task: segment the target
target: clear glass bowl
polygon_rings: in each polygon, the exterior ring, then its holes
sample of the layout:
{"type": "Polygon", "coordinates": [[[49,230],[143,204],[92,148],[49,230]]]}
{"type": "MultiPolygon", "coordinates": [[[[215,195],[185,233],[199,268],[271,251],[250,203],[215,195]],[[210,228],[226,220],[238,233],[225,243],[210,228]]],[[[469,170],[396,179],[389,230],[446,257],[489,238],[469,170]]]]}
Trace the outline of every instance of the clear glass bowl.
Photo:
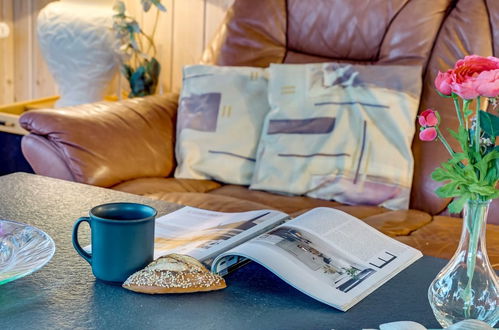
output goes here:
{"type": "Polygon", "coordinates": [[[45,265],[52,257],[55,251],[55,243],[49,235],[37,228],[21,223],[0,219],[0,285],[7,283],[30,274],[36,271],[45,265]]]}

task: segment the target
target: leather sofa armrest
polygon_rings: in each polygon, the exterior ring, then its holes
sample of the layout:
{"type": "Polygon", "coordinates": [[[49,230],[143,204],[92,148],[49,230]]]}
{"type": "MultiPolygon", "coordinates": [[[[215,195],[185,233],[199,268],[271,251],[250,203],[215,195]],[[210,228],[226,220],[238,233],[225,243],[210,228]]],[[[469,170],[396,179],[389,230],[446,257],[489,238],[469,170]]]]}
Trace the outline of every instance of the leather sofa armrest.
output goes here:
{"type": "Polygon", "coordinates": [[[46,176],[69,181],[75,181],[75,178],[65,162],[64,158],[49,140],[42,136],[32,134],[28,134],[22,138],[21,145],[23,154],[32,167],[35,173],[46,176]]]}
{"type": "Polygon", "coordinates": [[[21,116],[19,124],[31,134],[23,138],[23,153],[38,174],[68,179],[83,183],[106,187],[128,180],[143,177],[168,177],[175,167],[174,149],[175,141],[176,115],[178,103],[178,94],[168,94],[163,96],[153,96],[116,102],[102,102],[58,109],[46,109],[29,111],[21,116]],[[59,172],[53,167],[53,163],[58,164],[59,172]],[[69,172],[65,172],[65,166],[69,172]]]}

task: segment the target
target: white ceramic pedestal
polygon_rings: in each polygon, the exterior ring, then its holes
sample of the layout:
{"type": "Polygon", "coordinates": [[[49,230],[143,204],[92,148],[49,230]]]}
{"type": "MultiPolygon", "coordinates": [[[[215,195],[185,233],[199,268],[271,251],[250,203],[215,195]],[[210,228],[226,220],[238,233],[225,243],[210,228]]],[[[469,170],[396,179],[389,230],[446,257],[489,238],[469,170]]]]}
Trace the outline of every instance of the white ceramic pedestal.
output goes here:
{"type": "Polygon", "coordinates": [[[57,103],[57,107],[62,107],[94,102],[102,100],[107,87],[117,70],[119,63],[119,59],[116,53],[114,34],[112,30],[113,19],[112,0],[65,0],[50,3],[41,11],[38,17],[37,33],[42,53],[52,74],[57,82],[61,98],[57,103]]]}

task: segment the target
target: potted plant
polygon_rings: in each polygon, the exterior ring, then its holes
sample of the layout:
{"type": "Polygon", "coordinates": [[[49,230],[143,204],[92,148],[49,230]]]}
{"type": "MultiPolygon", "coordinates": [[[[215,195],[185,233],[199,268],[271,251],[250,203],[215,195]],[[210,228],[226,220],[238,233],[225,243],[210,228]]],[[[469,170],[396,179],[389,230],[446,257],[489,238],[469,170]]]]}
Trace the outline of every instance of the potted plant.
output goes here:
{"type": "Polygon", "coordinates": [[[129,83],[130,89],[129,97],[139,97],[154,94],[158,84],[161,67],[156,58],[157,54],[157,49],[154,42],[154,38],[157,28],[160,12],[165,12],[166,8],[162,5],[160,0],[141,0],[142,7],[144,12],[148,12],[153,6],[157,10],[152,31],[149,35],[143,30],[135,19],[126,13],[126,7],[124,1],[117,1],[114,7],[115,15],[113,16],[114,22],[113,26],[119,45],[119,52],[121,59],[121,66],[120,71],[129,83]]]}

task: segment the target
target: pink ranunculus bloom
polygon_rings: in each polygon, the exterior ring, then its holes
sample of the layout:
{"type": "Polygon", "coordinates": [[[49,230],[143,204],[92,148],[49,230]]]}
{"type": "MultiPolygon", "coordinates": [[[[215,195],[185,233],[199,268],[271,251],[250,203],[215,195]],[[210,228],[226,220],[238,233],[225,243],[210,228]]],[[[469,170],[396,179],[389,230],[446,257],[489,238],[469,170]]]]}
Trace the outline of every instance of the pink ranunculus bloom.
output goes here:
{"type": "Polygon", "coordinates": [[[481,72],[476,78],[475,83],[475,88],[480,95],[481,96],[492,98],[499,96],[499,68],[494,70],[481,72]]]}
{"type": "MultiPolygon", "coordinates": [[[[480,84],[475,83],[481,73],[494,70],[499,69],[499,59],[494,57],[483,57],[476,55],[470,55],[456,62],[454,69],[450,71],[450,77],[451,81],[449,84],[453,92],[465,99],[472,99],[481,95],[477,88],[480,84]]],[[[489,92],[490,88],[485,90],[489,92]]]]}
{"type": "Polygon", "coordinates": [[[439,72],[435,80],[435,86],[436,88],[441,94],[450,96],[452,92],[451,86],[452,80],[451,76],[452,70],[448,70],[447,72],[439,72]]]}
{"type": "Polygon", "coordinates": [[[428,109],[424,111],[418,117],[419,124],[424,127],[433,127],[438,125],[438,118],[435,111],[431,109],[428,109]]]}
{"type": "Polygon", "coordinates": [[[475,83],[475,78],[470,76],[467,80],[460,83],[452,83],[451,86],[453,92],[461,97],[461,98],[466,99],[473,99],[481,95],[480,94],[477,90],[475,83]]]}
{"type": "Polygon", "coordinates": [[[492,70],[499,69],[499,58],[491,56],[487,57],[483,57],[478,55],[472,55],[466,56],[464,58],[457,61],[454,67],[454,70],[461,68],[465,68],[467,71],[474,72],[479,72],[492,70]]]}
{"type": "Polygon", "coordinates": [[[423,141],[434,141],[437,137],[437,132],[436,128],[432,127],[427,127],[429,128],[426,128],[421,131],[420,130],[419,138],[423,141]]]}

